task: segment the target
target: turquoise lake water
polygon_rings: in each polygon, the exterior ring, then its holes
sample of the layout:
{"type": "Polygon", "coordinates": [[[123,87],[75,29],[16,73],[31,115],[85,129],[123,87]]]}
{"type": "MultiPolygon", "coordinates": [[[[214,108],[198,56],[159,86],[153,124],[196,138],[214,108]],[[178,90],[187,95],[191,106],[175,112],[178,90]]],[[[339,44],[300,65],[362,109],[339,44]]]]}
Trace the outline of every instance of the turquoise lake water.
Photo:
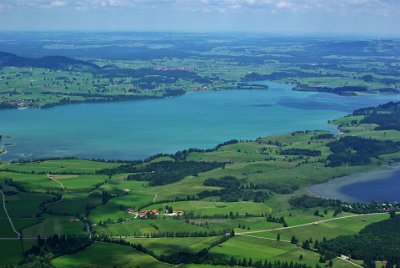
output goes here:
{"type": "Polygon", "coordinates": [[[159,153],[173,153],[179,150],[190,148],[211,148],[219,143],[232,139],[253,139],[262,136],[299,130],[325,129],[335,131],[334,127],[327,124],[328,120],[343,116],[358,108],[376,105],[399,99],[399,95],[368,95],[348,97],[322,93],[292,91],[290,85],[268,83],[270,90],[253,90],[206,92],[190,92],[180,97],[123,102],[67,105],[41,110],[0,110],[0,134],[12,136],[10,140],[2,141],[16,145],[4,147],[9,152],[1,156],[2,161],[26,157],[40,158],[62,156],[114,159],[139,159],[159,153]]]}

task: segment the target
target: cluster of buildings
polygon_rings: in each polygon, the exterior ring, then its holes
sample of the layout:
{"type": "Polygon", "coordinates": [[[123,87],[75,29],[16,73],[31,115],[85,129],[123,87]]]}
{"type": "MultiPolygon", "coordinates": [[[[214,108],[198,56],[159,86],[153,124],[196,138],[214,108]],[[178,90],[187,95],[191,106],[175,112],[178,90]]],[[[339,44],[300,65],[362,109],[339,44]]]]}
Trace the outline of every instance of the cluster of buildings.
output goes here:
{"type": "MultiPolygon", "coordinates": [[[[144,219],[146,219],[156,215],[159,215],[160,213],[159,211],[155,209],[151,210],[141,210],[139,211],[129,208],[127,209],[127,213],[135,215],[135,218],[144,219]]],[[[171,216],[169,217],[177,216],[181,216],[185,214],[186,213],[182,210],[171,211],[165,210],[164,216],[171,216]]]]}
{"type": "Polygon", "coordinates": [[[129,208],[128,207],[127,211],[130,215],[131,214],[135,215],[135,218],[147,218],[150,217],[148,216],[159,215],[159,211],[154,209],[155,210],[143,210],[137,211],[133,209],[129,208]]]}

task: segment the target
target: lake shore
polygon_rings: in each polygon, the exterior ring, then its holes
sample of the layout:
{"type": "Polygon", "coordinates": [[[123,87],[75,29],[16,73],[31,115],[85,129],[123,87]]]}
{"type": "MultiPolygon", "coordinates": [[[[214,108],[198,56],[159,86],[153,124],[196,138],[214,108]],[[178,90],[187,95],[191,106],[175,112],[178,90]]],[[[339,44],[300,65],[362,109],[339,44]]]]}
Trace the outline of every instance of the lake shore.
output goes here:
{"type": "MultiPolygon", "coordinates": [[[[343,188],[356,184],[379,181],[385,180],[389,178],[396,172],[400,172],[400,163],[392,165],[388,165],[382,166],[382,169],[353,174],[333,179],[321,184],[313,185],[307,188],[307,191],[313,195],[324,198],[333,199],[338,199],[342,201],[349,202],[361,202],[366,203],[370,201],[363,200],[350,195],[347,192],[343,191],[343,188]]],[[[380,201],[386,201],[385,199],[380,201]]]]}

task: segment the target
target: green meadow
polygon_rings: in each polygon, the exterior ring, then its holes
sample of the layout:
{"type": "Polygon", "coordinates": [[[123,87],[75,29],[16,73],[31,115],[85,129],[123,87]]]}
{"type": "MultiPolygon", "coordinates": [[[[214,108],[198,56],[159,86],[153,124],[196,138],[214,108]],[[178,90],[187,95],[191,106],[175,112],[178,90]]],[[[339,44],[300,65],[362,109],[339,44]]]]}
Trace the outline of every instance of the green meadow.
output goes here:
{"type": "Polygon", "coordinates": [[[56,267],[100,267],[105,264],[118,267],[132,267],[132,266],[161,268],[168,267],[173,267],[172,265],[160,262],[148,255],[137,251],[129,246],[124,246],[107,243],[97,242],[84,250],[74,254],[60,257],[52,261],[52,264],[56,267]]]}

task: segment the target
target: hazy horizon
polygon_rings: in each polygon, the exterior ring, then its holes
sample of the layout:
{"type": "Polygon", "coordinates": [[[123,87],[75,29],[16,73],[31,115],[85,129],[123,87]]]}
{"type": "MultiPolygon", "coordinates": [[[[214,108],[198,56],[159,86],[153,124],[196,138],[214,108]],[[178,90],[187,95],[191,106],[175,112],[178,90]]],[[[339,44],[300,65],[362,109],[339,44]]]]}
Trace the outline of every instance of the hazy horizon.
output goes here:
{"type": "Polygon", "coordinates": [[[347,36],[351,35],[364,36],[400,36],[400,1],[392,0],[340,0],[334,1],[312,0],[167,0],[46,0],[2,0],[0,4],[0,31],[123,31],[168,32],[195,32],[204,33],[233,32],[258,33],[288,35],[334,35],[347,36]]]}

